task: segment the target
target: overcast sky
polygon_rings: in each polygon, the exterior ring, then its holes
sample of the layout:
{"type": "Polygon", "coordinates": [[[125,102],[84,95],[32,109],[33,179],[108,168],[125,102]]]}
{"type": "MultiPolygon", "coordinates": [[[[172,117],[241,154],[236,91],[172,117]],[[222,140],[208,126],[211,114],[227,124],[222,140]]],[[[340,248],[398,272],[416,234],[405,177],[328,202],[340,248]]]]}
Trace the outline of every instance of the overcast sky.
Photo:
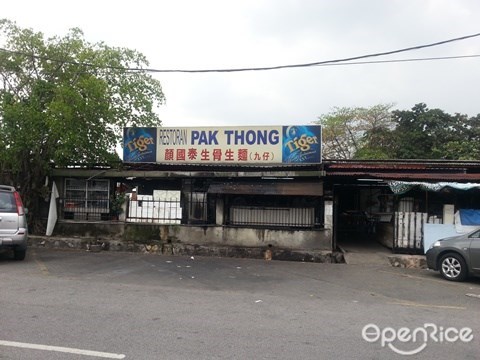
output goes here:
{"type": "MultiPolygon", "coordinates": [[[[255,67],[307,63],[387,51],[435,42],[480,32],[480,1],[476,0],[315,0],[145,0],[128,1],[86,0],[79,2],[44,0],[16,0],[2,3],[1,17],[16,21],[18,25],[40,31],[49,36],[63,36],[69,28],[77,27],[83,30],[86,40],[93,42],[103,41],[109,45],[135,49],[146,55],[153,69],[213,69],[255,67]]],[[[153,75],[161,81],[167,102],[158,110],[164,126],[270,125],[309,124],[335,107],[367,107],[382,103],[394,103],[397,109],[410,109],[415,103],[424,102],[431,108],[439,108],[450,113],[458,112],[472,116],[480,114],[480,58],[468,59],[304,68],[234,73],[182,74],[174,73],[153,75]]],[[[480,55],[480,37],[441,46],[373,59],[381,60],[470,55],[480,55]]]]}

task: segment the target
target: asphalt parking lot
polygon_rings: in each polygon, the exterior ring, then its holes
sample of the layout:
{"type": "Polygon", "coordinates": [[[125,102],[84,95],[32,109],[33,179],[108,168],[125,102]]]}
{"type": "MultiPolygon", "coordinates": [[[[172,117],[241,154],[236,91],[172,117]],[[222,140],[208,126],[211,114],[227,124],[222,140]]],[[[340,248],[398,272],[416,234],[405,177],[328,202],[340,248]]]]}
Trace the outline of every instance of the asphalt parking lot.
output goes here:
{"type": "Polygon", "coordinates": [[[435,341],[435,337],[414,341],[397,341],[397,349],[414,352],[426,343],[419,352],[409,356],[425,359],[451,358],[478,359],[480,332],[480,282],[478,278],[462,283],[446,282],[436,273],[427,270],[394,268],[379,264],[365,265],[326,264],[225,258],[182,257],[110,252],[65,251],[32,248],[24,262],[15,262],[5,254],[0,254],[0,315],[2,319],[0,330],[0,359],[80,359],[97,358],[156,359],[289,359],[293,358],[320,359],[354,358],[363,359],[406,358],[388,346],[388,341],[367,342],[362,331],[370,323],[397,336],[396,329],[403,328],[414,330],[433,323],[439,335],[443,329],[472,329],[473,340],[435,341]]]}

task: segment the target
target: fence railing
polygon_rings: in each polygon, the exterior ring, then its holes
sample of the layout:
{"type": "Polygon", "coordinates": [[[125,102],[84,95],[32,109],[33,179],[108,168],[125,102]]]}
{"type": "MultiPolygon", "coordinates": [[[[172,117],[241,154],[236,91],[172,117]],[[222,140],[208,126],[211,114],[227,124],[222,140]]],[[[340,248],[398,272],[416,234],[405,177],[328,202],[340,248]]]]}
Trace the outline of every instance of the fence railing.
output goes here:
{"type": "Polygon", "coordinates": [[[151,223],[174,224],[180,224],[182,217],[182,208],[179,200],[159,201],[160,200],[143,199],[141,200],[130,200],[128,203],[126,221],[129,222],[144,222],[151,223]]]}
{"type": "Polygon", "coordinates": [[[268,226],[291,227],[315,227],[315,208],[294,208],[272,207],[259,207],[235,206],[230,209],[230,225],[245,225],[268,226]]]}
{"type": "Polygon", "coordinates": [[[110,215],[109,200],[91,200],[83,198],[60,198],[61,207],[60,216],[64,219],[87,220],[110,220],[110,215]]]}
{"type": "MultiPolygon", "coordinates": [[[[184,205],[188,208],[183,211],[180,199],[166,200],[140,199],[135,200],[127,199],[125,217],[126,222],[168,224],[181,224],[183,216],[186,216],[185,223],[206,223],[210,221],[207,217],[207,204],[206,198],[201,201],[189,201],[184,205]]],[[[254,226],[297,227],[315,227],[315,208],[260,207],[242,206],[234,206],[229,209],[229,225],[254,226]]],[[[112,220],[108,200],[70,199],[61,199],[61,218],[76,220],[112,220]]]]}
{"type": "Polygon", "coordinates": [[[395,212],[394,251],[401,252],[406,252],[416,253],[423,254],[424,224],[428,222],[428,214],[419,212],[395,212]]]}

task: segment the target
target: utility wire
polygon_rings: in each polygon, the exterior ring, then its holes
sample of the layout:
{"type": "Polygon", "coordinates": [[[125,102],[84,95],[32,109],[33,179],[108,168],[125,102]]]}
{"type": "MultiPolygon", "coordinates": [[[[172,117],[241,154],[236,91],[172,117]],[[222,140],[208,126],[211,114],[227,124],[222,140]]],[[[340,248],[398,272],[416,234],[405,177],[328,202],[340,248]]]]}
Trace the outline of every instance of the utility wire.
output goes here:
{"type": "Polygon", "coordinates": [[[55,59],[47,57],[10,50],[4,48],[0,48],[0,52],[3,52],[30,57],[36,59],[44,60],[66,64],[88,66],[88,67],[137,72],[164,73],[219,73],[238,72],[275,70],[291,68],[299,68],[317,66],[350,65],[355,64],[372,64],[377,63],[400,62],[451,59],[474,57],[479,57],[480,55],[472,55],[458,56],[422,58],[398,60],[371,61],[361,62],[354,62],[352,61],[395,54],[437,46],[480,36],[480,33],[478,33],[464,36],[433,43],[421,45],[384,52],[363,55],[351,57],[300,64],[282,65],[266,67],[235,68],[225,69],[198,69],[194,70],[182,69],[165,69],[143,68],[124,67],[114,66],[99,66],[95,64],[55,59]]]}
{"type": "Polygon", "coordinates": [[[331,64],[340,63],[374,57],[376,57],[394,54],[442,45],[448,43],[459,41],[480,36],[480,32],[475,34],[469,35],[433,43],[384,52],[364,55],[346,58],[334,59],[310,63],[287,65],[283,65],[267,67],[244,68],[228,69],[216,69],[188,70],[167,70],[145,69],[150,72],[171,72],[194,73],[223,72],[234,72],[255,71],[278,70],[278,69],[293,68],[307,67],[331,64]]]}
{"type": "Polygon", "coordinates": [[[413,62],[422,61],[445,60],[458,59],[471,58],[475,58],[480,57],[480,54],[476,54],[472,55],[451,56],[437,57],[418,58],[400,59],[385,60],[369,61],[364,61],[348,62],[338,63],[322,64],[317,66],[337,66],[354,65],[371,64],[390,63],[413,62]]]}

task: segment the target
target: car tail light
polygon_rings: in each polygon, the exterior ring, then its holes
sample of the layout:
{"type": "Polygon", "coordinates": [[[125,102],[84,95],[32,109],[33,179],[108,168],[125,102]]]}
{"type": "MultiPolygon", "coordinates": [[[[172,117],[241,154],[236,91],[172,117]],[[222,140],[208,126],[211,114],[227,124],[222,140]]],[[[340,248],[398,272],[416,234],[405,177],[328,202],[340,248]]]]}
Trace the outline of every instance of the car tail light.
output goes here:
{"type": "Polygon", "coordinates": [[[24,207],[19,193],[18,192],[14,192],[15,202],[16,202],[17,212],[19,215],[23,215],[25,214],[24,209],[24,207]]]}

